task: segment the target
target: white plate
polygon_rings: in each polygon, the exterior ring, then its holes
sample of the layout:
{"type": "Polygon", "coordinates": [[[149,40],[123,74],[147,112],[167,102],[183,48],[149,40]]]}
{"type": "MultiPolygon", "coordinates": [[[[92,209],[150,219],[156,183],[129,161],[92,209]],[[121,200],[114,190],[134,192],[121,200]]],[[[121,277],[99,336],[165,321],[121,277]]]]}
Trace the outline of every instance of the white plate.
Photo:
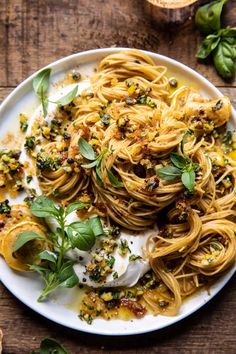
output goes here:
{"type": "MultiPolygon", "coordinates": [[[[156,317],[148,315],[141,319],[137,319],[130,321],[115,320],[107,321],[100,319],[96,319],[91,326],[80,320],[77,313],[62,305],[62,301],[66,302],[73,294],[73,290],[62,290],[56,301],[50,301],[39,303],[36,300],[42,289],[42,285],[38,277],[33,274],[18,273],[11,270],[6,264],[2,258],[0,258],[0,277],[3,284],[22,302],[43,316],[62,325],[75,329],[91,333],[106,335],[127,335],[143,333],[163,328],[172,324],[188,316],[201,307],[219,292],[232,276],[236,269],[236,265],[232,268],[213,285],[210,290],[210,295],[204,290],[200,291],[196,294],[184,302],[178,315],[173,317],[158,316],[156,317]]],[[[1,136],[14,129],[20,123],[17,123],[19,112],[25,112],[27,107],[27,113],[31,113],[38,103],[38,101],[32,90],[32,81],[33,75],[22,83],[5,99],[0,108],[0,126],[1,136]]],[[[79,66],[79,71],[85,75],[90,75],[98,62],[107,55],[128,48],[108,48],[88,51],[72,55],[57,61],[48,66],[52,69],[52,81],[56,82],[64,77],[65,73],[74,68],[79,66]]],[[[222,95],[219,90],[212,85],[209,81],[188,67],[172,59],[146,51],[158,64],[167,66],[169,70],[179,78],[182,78],[198,87],[204,95],[215,98],[222,95]]],[[[231,123],[235,126],[236,118],[236,112],[233,110],[231,123]]]]}

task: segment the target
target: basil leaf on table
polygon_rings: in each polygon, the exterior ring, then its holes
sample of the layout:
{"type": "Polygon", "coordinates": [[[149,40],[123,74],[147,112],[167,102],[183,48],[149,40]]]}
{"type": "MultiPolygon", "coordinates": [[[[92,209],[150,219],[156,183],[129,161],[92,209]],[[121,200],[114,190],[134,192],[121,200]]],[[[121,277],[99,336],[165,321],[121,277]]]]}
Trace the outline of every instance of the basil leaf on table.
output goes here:
{"type": "Polygon", "coordinates": [[[195,23],[200,32],[205,33],[203,34],[208,34],[218,30],[221,28],[221,19],[220,19],[223,7],[227,0],[217,0],[200,7],[198,9],[195,16],[195,23]]]}
{"type": "Polygon", "coordinates": [[[60,344],[55,340],[51,338],[45,338],[41,341],[40,350],[40,354],[69,354],[69,352],[60,344]]]}
{"type": "Polygon", "coordinates": [[[13,253],[18,251],[21,248],[27,243],[30,241],[37,239],[40,239],[45,241],[45,238],[41,236],[36,233],[31,231],[27,231],[20,234],[18,236],[12,250],[13,253]]]}
{"type": "Polygon", "coordinates": [[[81,138],[80,138],[78,142],[78,143],[80,150],[81,155],[87,159],[92,161],[96,159],[96,156],[94,151],[92,147],[85,139],[81,138]]]}
{"type": "Polygon", "coordinates": [[[160,177],[160,178],[168,181],[175,180],[180,178],[182,173],[180,169],[176,167],[172,166],[165,166],[165,167],[158,169],[157,172],[158,177],[160,177]]]}
{"type": "Polygon", "coordinates": [[[78,90],[78,86],[75,87],[69,92],[67,94],[56,101],[53,103],[56,103],[58,105],[63,106],[67,105],[72,102],[75,97],[76,97],[78,90]]]}
{"type": "Polygon", "coordinates": [[[232,78],[234,74],[236,69],[235,62],[236,54],[236,50],[235,46],[232,45],[227,42],[227,40],[221,40],[216,49],[214,50],[213,55],[213,59],[215,67],[217,71],[224,79],[228,79],[232,78]]]}
{"type": "Polygon", "coordinates": [[[220,41],[220,37],[219,34],[211,34],[213,35],[208,35],[203,41],[196,55],[197,58],[199,59],[203,59],[207,58],[212,51],[216,48],[220,41]]]}

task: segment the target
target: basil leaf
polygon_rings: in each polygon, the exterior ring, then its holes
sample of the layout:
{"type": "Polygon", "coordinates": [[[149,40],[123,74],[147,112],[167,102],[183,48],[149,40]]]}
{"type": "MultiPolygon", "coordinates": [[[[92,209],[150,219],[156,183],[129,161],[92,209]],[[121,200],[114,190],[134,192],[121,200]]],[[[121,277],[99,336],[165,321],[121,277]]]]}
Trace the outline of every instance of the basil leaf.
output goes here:
{"type": "Polygon", "coordinates": [[[28,232],[24,232],[20,234],[19,234],[13,247],[12,252],[13,253],[17,251],[25,245],[26,243],[35,239],[40,239],[45,241],[45,238],[41,236],[36,233],[31,231],[26,231],[28,232]]]}
{"type": "Polygon", "coordinates": [[[101,167],[101,160],[99,160],[96,166],[96,175],[100,184],[102,182],[101,167]]]}
{"type": "Polygon", "coordinates": [[[181,175],[182,174],[180,169],[176,167],[172,166],[165,166],[165,167],[158,169],[157,172],[158,177],[160,177],[162,179],[169,181],[179,179],[181,175]]]}
{"type": "Polygon", "coordinates": [[[95,236],[96,237],[101,235],[104,234],[103,226],[102,225],[101,221],[99,217],[93,217],[86,221],[89,223],[89,224],[93,232],[93,233],[95,236]]]}
{"type": "Polygon", "coordinates": [[[45,250],[40,253],[39,254],[39,258],[42,260],[46,260],[51,262],[55,264],[56,264],[57,259],[57,255],[53,252],[46,250],[45,250]]]}
{"type": "Polygon", "coordinates": [[[73,268],[74,263],[70,261],[66,261],[66,262],[62,264],[60,268],[56,270],[58,271],[47,269],[44,271],[36,269],[37,272],[38,270],[43,277],[45,281],[46,285],[46,287],[41,294],[38,299],[39,302],[43,300],[46,296],[59,287],[68,288],[74,287],[78,284],[79,280],[73,268]]]}
{"type": "Polygon", "coordinates": [[[219,34],[214,34],[212,35],[208,35],[203,41],[196,55],[197,58],[200,59],[204,59],[208,57],[211,52],[215,49],[220,41],[220,37],[219,34]]]}
{"type": "Polygon", "coordinates": [[[33,264],[29,266],[29,269],[33,271],[37,272],[43,276],[44,278],[45,273],[49,272],[48,271],[48,268],[34,264],[33,264]]]}
{"type": "Polygon", "coordinates": [[[79,148],[80,148],[80,152],[82,156],[89,160],[95,160],[96,158],[95,152],[94,151],[92,147],[87,141],[82,138],[80,138],[78,142],[79,148]]]}
{"type": "Polygon", "coordinates": [[[77,248],[84,251],[88,251],[94,246],[95,242],[96,241],[95,236],[91,227],[87,222],[76,222],[69,225],[66,229],[66,231],[70,240],[71,244],[73,248],[77,248]]]}
{"type": "Polygon", "coordinates": [[[51,70],[50,68],[46,68],[38,73],[34,78],[33,81],[33,88],[35,93],[41,97],[45,94],[48,88],[49,84],[49,80],[51,72],[51,70]]]}
{"type": "Polygon", "coordinates": [[[191,161],[188,157],[185,157],[177,153],[171,153],[170,156],[171,161],[174,165],[180,169],[182,169],[186,167],[191,161]]]}
{"type": "Polygon", "coordinates": [[[227,38],[236,38],[236,27],[228,27],[230,28],[225,28],[220,30],[221,37],[226,39],[227,38]]]}
{"type": "Polygon", "coordinates": [[[236,69],[235,63],[234,61],[236,57],[236,51],[235,47],[231,46],[227,41],[223,40],[222,39],[215,50],[214,49],[213,55],[213,59],[215,67],[220,76],[221,76],[225,79],[229,79],[233,77],[236,69]]]}
{"type": "Polygon", "coordinates": [[[196,13],[195,18],[195,23],[197,27],[202,33],[207,34],[219,30],[221,27],[221,21],[220,19],[223,6],[227,1],[228,0],[217,0],[200,7],[199,7],[196,13]]]}
{"type": "Polygon", "coordinates": [[[78,86],[75,86],[72,90],[55,102],[53,103],[56,103],[58,105],[63,106],[67,105],[72,102],[75,97],[76,97],[78,90],[78,86]]]}
{"type": "Polygon", "coordinates": [[[41,343],[40,348],[40,354],[69,354],[69,352],[60,344],[55,340],[51,338],[44,338],[41,343]]]}
{"type": "Polygon", "coordinates": [[[46,118],[47,114],[48,100],[48,98],[46,96],[42,95],[41,97],[41,101],[43,113],[43,117],[46,118]]]}
{"type": "Polygon", "coordinates": [[[196,173],[192,170],[188,171],[184,171],[182,175],[181,178],[183,184],[189,192],[193,192],[194,190],[195,174],[196,173]]]}
{"type": "Polygon", "coordinates": [[[106,169],[107,173],[107,175],[111,184],[115,187],[118,188],[120,188],[124,187],[123,181],[122,183],[115,175],[114,177],[114,175],[110,170],[106,169]]]}
{"type": "Polygon", "coordinates": [[[71,203],[66,209],[65,214],[66,216],[75,211],[78,210],[86,208],[90,205],[89,203],[77,202],[73,202],[75,203],[71,203]]]}
{"type": "Polygon", "coordinates": [[[73,265],[74,263],[70,261],[66,261],[62,266],[59,272],[59,277],[58,275],[59,282],[59,286],[62,287],[67,288],[71,288],[78,284],[78,278],[74,270],[73,265]]]}
{"type": "Polygon", "coordinates": [[[94,160],[93,162],[86,164],[84,164],[80,165],[84,168],[88,168],[88,169],[93,167],[97,165],[99,163],[98,159],[94,160]]]}
{"type": "Polygon", "coordinates": [[[33,214],[34,215],[38,217],[48,217],[53,215],[54,216],[59,216],[60,212],[57,208],[52,200],[48,198],[43,196],[38,196],[40,197],[35,198],[33,202],[31,203],[30,208],[30,209],[33,214]]]}

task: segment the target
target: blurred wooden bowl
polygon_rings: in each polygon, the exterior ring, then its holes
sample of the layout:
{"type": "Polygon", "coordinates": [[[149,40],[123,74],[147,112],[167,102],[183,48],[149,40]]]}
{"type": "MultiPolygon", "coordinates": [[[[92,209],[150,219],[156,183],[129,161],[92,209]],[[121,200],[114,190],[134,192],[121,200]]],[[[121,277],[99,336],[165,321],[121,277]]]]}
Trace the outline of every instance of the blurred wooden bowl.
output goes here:
{"type": "Polygon", "coordinates": [[[198,0],[146,0],[155,6],[157,6],[168,9],[173,9],[182,8],[186,6],[190,5],[197,1],[198,0]]]}
{"type": "Polygon", "coordinates": [[[189,18],[193,16],[195,12],[197,6],[201,4],[203,0],[148,0],[144,2],[145,5],[145,9],[152,20],[159,26],[165,26],[169,24],[180,24],[184,22],[189,18]]]}

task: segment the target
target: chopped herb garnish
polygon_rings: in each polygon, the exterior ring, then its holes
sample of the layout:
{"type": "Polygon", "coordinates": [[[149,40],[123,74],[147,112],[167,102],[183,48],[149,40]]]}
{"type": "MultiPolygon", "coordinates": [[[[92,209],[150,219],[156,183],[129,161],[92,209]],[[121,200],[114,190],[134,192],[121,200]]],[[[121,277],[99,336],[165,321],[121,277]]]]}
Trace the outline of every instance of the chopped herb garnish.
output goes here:
{"type": "Polygon", "coordinates": [[[121,239],[119,245],[118,244],[119,250],[120,255],[124,256],[125,255],[129,252],[130,254],[131,252],[131,251],[128,245],[128,241],[125,239],[121,239]]]}
{"type": "Polygon", "coordinates": [[[26,180],[28,184],[32,181],[33,177],[30,175],[29,174],[26,178],[26,180]]]}
{"type": "Polygon", "coordinates": [[[129,261],[134,261],[138,259],[142,259],[143,258],[139,255],[135,255],[133,254],[129,257],[129,261]]]}
{"type": "Polygon", "coordinates": [[[36,138],[33,136],[28,136],[30,137],[26,137],[25,142],[25,144],[24,145],[27,150],[33,150],[35,148],[36,144],[36,138]]]}
{"type": "Polygon", "coordinates": [[[115,262],[115,257],[113,256],[111,256],[107,259],[106,260],[107,265],[109,265],[110,267],[114,267],[113,266],[115,262]]]}
{"type": "Polygon", "coordinates": [[[118,278],[118,274],[119,273],[115,272],[113,274],[113,279],[117,279],[118,278]]]}
{"type": "Polygon", "coordinates": [[[0,214],[10,214],[11,210],[11,208],[9,204],[9,200],[8,199],[4,200],[6,201],[0,202],[0,214]]]}

